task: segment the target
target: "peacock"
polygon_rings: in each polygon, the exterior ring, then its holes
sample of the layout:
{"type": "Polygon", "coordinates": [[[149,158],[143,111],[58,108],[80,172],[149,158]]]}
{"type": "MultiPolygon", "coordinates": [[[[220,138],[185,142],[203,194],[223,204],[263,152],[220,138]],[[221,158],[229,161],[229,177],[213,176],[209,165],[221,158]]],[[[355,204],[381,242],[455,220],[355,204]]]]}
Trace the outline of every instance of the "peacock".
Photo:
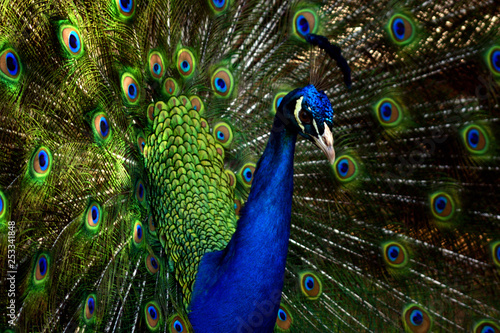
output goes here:
{"type": "Polygon", "coordinates": [[[0,171],[1,332],[459,332],[500,333],[500,108],[500,6],[495,1],[335,0],[9,0],[0,2],[0,171]]]}

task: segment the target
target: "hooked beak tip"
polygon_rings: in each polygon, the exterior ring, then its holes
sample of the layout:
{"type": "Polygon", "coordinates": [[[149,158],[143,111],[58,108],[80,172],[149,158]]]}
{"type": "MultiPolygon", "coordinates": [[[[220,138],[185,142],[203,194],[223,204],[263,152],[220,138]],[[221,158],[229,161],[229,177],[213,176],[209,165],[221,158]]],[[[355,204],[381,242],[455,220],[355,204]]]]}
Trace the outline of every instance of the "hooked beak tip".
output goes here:
{"type": "Polygon", "coordinates": [[[325,153],[329,162],[329,163],[333,165],[335,160],[335,151],[333,147],[330,147],[332,148],[325,152],[325,153]]]}
{"type": "Polygon", "coordinates": [[[330,129],[326,123],[324,125],[325,130],[322,136],[318,138],[314,138],[314,141],[317,146],[324,152],[330,164],[333,164],[335,160],[335,151],[333,145],[334,141],[333,139],[333,135],[330,129]]]}

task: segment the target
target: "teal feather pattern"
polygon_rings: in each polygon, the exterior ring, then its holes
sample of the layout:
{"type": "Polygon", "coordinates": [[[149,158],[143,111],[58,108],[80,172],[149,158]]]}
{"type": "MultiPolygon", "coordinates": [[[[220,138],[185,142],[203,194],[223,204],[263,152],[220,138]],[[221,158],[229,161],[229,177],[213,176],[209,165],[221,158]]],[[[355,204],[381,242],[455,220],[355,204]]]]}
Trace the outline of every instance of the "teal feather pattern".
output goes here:
{"type": "Polygon", "coordinates": [[[500,172],[498,136],[500,132],[500,10],[494,1],[376,1],[152,0],[44,1],[0,0],[0,257],[0,332],[471,332],[500,333],[500,172]],[[308,109],[317,99],[292,95],[311,84],[330,101],[316,110],[308,109]],[[238,262],[243,246],[259,237],[265,245],[253,247],[252,262],[238,262]],[[329,162],[319,143],[330,129],[336,160],[329,162]],[[293,172],[287,177],[284,158],[293,156],[293,172]],[[286,261],[269,249],[275,245],[285,249],[286,261]],[[230,279],[239,273],[248,279],[242,287],[230,279]],[[239,230],[252,225],[249,216],[260,222],[246,235],[239,230]],[[276,214],[279,209],[285,211],[290,204],[291,216],[276,214]],[[326,116],[331,102],[335,116],[326,116]],[[260,267],[274,257],[276,263],[260,267]],[[202,303],[211,297],[218,302],[202,303]]]}

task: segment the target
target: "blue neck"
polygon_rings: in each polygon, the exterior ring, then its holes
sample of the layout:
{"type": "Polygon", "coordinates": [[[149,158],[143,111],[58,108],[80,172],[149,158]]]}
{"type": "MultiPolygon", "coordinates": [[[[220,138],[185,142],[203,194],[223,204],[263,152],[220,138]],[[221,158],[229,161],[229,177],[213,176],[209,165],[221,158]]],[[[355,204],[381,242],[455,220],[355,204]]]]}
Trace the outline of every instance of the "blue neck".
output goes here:
{"type": "Polygon", "coordinates": [[[270,332],[274,327],[281,298],[290,230],[291,209],[293,190],[293,162],[296,138],[296,134],[283,129],[279,131],[274,127],[268,143],[255,172],[249,197],[241,212],[236,231],[226,249],[222,251],[209,253],[202,258],[194,287],[189,317],[195,331],[208,332],[270,332]]]}

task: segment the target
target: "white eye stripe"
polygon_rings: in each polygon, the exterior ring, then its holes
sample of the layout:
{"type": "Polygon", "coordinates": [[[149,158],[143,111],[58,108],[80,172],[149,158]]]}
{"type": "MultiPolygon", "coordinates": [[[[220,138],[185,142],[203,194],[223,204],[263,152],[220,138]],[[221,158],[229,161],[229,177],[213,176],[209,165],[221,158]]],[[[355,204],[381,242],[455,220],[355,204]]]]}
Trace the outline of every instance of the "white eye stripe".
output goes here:
{"type": "Polygon", "coordinates": [[[317,135],[320,136],[320,133],[315,120],[313,117],[313,125],[316,130],[317,135]]]}
{"type": "Polygon", "coordinates": [[[298,125],[299,125],[303,132],[305,131],[305,129],[301,122],[299,118],[299,112],[301,111],[302,107],[302,101],[304,97],[302,95],[296,102],[294,113],[295,118],[298,125]]]}

